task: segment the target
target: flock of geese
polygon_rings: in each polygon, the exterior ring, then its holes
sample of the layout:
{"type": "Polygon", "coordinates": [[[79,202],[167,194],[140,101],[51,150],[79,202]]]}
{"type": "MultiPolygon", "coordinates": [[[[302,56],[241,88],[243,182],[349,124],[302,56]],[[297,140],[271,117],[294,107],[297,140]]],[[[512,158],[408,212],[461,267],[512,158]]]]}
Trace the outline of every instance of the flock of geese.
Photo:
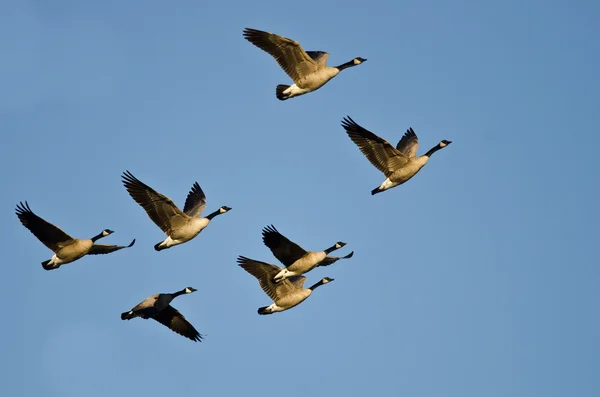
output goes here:
{"type": "MultiPolygon", "coordinates": [[[[333,252],[347,245],[341,240],[321,251],[308,251],[281,234],[274,226],[270,225],[261,230],[263,241],[283,267],[241,256],[237,260],[238,265],[258,280],[260,286],[274,303],[258,309],[258,314],[265,315],[287,310],[296,306],[308,298],[317,287],[332,282],[333,278],[325,277],[308,288],[303,287],[306,280],[304,275],[317,267],[328,266],[342,259],[352,258],[353,251],[343,257],[329,256],[333,252]]],[[[172,200],[136,178],[131,172],[125,171],[122,176],[122,183],[133,200],[142,207],[149,217],[167,236],[164,240],[154,245],[156,251],[164,250],[190,241],[206,228],[215,217],[229,212],[232,208],[224,205],[202,218],[206,204],[206,196],[196,181],[187,195],[182,211],[172,200]]],[[[335,67],[327,66],[328,53],[321,51],[305,51],[297,41],[272,33],[246,28],[243,32],[244,38],[273,57],[293,81],[291,85],[277,85],[276,96],[279,100],[285,100],[315,91],[339,74],[342,70],[362,64],[367,60],[359,57],[335,67]]],[[[359,125],[351,117],[345,117],[341,124],[347,134],[373,166],[382,172],[386,179],[376,188],[371,191],[373,195],[403,184],[416,175],[435,152],[449,145],[452,141],[442,140],[423,155],[417,157],[418,139],[412,128],[408,129],[395,147],[387,141],[359,125]]],[[[109,236],[114,231],[105,229],[90,239],[74,238],[34,213],[27,202],[20,202],[16,208],[16,214],[22,224],[55,255],[41,264],[45,270],[53,270],[80,259],[86,255],[108,254],[134,245],[135,239],[128,245],[109,245],[96,243],[100,239],[109,236]]],[[[150,296],[128,311],[121,314],[121,320],[129,320],[134,318],[153,319],[177,333],[194,341],[200,341],[203,337],[182,314],[170,305],[172,300],[181,295],[193,293],[197,290],[191,286],[173,293],[160,293],[150,296]]]]}

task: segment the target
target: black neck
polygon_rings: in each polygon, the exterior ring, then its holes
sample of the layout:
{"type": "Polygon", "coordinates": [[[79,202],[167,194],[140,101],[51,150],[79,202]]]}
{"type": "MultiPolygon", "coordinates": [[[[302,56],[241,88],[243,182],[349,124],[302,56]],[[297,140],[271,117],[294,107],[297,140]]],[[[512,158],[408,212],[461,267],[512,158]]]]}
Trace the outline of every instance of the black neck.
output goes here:
{"type": "Polygon", "coordinates": [[[341,71],[349,67],[355,66],[358,65],[354,63],[354,60],[352,60],[350,61],[335,67],[340,71],[341,71]]]}
{"type": "Polygon", "coordinates": [[[328,254],[338,249],[336,246],[336,245],[331,246],[333,247],[328,248],[325,250],[323,251],[327,254],[328,254]]]}
{"type": "Polygon", "coordinates": [[[184,288],[181,290],[171,294],[173,298],[174,298],[181,295],[186,293],[184,288]]]}
{"type": "Polygon", "coordinates": [[[218,215],[220,215],[221,214],[220,209],[216,210],[215,212],[211,213],[205,217],[210,220],[211,220],[218,215]]]}
{"type": "Polygon", "coordinates": [[[91,238],[92,242],[95,242],[100,239],[104,237],[105,237],[103,233],[105,232],[101,232],[101,233],[91,238]]]}
{"type": "Polygon", "coordinates": [[[432,154],[439,150],[443,148],[444,147],[439,145],[441,144],[439,144],[429,150],[424,156],[431,157],[432,154]]]}
{"type": "Polygon", "coordinates": [[[323,281],[323,280],[320,281],[311,286],[309,289],[313,291],[318,287],[324,284],[323,281]]]}

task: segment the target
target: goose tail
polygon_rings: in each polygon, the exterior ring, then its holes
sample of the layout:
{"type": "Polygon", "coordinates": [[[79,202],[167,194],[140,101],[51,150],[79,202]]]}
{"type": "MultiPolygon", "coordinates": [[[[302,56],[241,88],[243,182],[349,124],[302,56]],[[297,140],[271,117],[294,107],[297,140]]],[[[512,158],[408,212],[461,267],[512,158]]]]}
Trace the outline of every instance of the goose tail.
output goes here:
{"type": "Polygon", "coordinates": [[[288,89],[291,86],[287,85],[283,85],[281,84],[276,87],[276,96],[278,99],[283,101],[284,100],[289,99],[289,96],[286,94],[284,94],[284,91],[288,89]]]}
{"type": "Polygon", "coordinates": [[[121,319],[124,320],[129,320],[135,317],[133,311],[129,311],[121,314],[121,319]]]}
{"type": "Polygon", "coordinates": [[[45,260],[47,261],[41,262],[42,267],[46,270],[51,270],[56,269],[61,266],[60,265],[56,265],[49,263],[53,260],[45,260]]]}
{"type": "Polygon", "coordinates": [[[273,313],[269,310],[267,309],[270,307],[266,306],[264,307],[260,307],[257,312],[258,312],[259,315],[266,315],[271,314],[273,313]]]}

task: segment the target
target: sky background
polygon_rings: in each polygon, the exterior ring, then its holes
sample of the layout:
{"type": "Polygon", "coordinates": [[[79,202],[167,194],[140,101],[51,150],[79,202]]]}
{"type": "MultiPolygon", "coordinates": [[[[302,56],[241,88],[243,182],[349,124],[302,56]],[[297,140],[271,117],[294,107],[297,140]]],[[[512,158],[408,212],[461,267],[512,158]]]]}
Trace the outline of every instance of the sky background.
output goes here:
{"type": "Polygon", "coordinates": [[[175,395],[238,396],[366,395],[435,397],[600,396],[600,346],[598,241],[600,168],[595,158],[599,135],[600,5],[592,1],[402,1],[288,2],[42,1],[0,1],[0,169],[4,316],[0,334],[0,378],[5,396],[154,396],[175,395]],[[261,240],[261,229],[270,224],[306,249],[321,250],[340,240],[348,243],[338,254],[355,251],[354,258],[308,273],[307,286],[326,276],[336,279],[294,309],[262,317],[255,310],[271,303],[254,278],[236,265],[237,255],[278,264],[261,240]],[[194,241],[159,253],[152,246],[166,237],[124,190],[119,177],[126,170],[182,206],[193,181],[198,181],[207,196],[206,214],[225,204],[234,210],[215,219],[194,241]],[[283,102],[275,98],[275,85],[290,82],[273,58],[242,38],[245,26],[273,32],[298,40],[305,49],[330,52],[329,65],[338,65],[358,56],[369,59],[364,65],[346,70],[318,91],[283,102]],[[339,122],[345,115],[394,144],[409,126],[419,135],[420,155],[443,139],[454,141],[406,184],[372,197],[369,192],[384,180],[346,135],[339,122]],[[107,228],[117,231],[102,243],[126,244],[136,237],[136,246],[106,256],[90,256],[49,272],[39,264],[53,255],[16,218],[14,205],[26,199],[35,213],[76,237],[88,238],[107,228]],[[177,291],[189,285],[199,290],[172,302],[206,338],[195,344],[152,320],[121,321],[119,315],[154,293],[177,291]]]}

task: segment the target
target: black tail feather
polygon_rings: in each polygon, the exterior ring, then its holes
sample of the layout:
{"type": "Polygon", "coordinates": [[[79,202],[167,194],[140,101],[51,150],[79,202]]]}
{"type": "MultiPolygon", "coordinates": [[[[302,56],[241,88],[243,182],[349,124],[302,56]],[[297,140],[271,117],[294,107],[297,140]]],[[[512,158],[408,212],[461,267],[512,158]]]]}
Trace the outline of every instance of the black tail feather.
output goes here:
{"type": "Polygon", "coordinates": [[[163,242],[160,242],[154,245],[154,248],[156,251],[160,251],[166,249],[166,247],[160,247],[160,244],[163,242]]]}
{"type": "Polygon", "coordinates": [[[374,195],[378,193],[382,192],[385,190],[381,190],[378,186],[378,188],[372,190],[371,193],[373,195],[374,195]]]}
{"type": "Polygon", "coordinates": [[[49,264],[51,260],[47,260],[43,262],[41,262],[42,267],[46,270],[51,270],[56,269],[61,266],[49,266],[49,264]]]}
{"type": "Polygon", "coordinates": [[[287,85],[283,85],[281,84],[276,87],[276,97],[280,100],[284,100],[289,99],[289,95],[282,93],[291,86],[287,85]]]}
{"type": "Polygon", "coordinates": [[[121,319],[124,320],[129,320],[135,317],[135,315],[130,311],[129,311],[121,314],[121,319]]]}
{"type": "Polygon", "coordinates": [[[258,310],[258,314],[263,315],[273,314],[271,312],[267,311],[268,306],[264,306],[266,307],[260,307],[258,310]]]}

